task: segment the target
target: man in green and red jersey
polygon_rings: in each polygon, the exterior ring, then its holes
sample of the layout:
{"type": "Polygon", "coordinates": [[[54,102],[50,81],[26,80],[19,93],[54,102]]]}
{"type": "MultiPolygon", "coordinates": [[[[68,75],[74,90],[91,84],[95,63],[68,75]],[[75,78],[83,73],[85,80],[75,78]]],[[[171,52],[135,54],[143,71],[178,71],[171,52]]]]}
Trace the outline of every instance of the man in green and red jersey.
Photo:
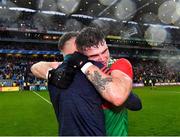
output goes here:
{"type": "MultiPolygon", "coordinates": [[[[128,115],[127,110],[125,106],[129,106],[127,103],[131,102],[131,105],[130,105],[132,108],[133,103],[132,103],[134,99],[134,95],[130,94],[128,98],[122,106],[116,107],[111,104],[107,102],[104,103],[102,107],[104,111],[105,117],[106,134],[110,136],[127,136],[128,134],[128,115]]],[[[101,70],[107,74],[109,74],[114,70],[119,70],[124,73],[130,78],[133,79],[133,74],[132,67],[128,60],[127,60],[123,58],[119,59],[110,66],[110,68],[105,67],[101,70]]]]}
{"type": "MultiPolygon", "coordinates": [[[[106,102],[103,106],[105,116],[106,124],[106,131],[107,135],[114,136],[124,136],[128,135],[128,121],[127,110],[124,106],[123,104],[126,103],[126,100],[129,95],[132,88],[132,83],[133,73],[132,66],[128,60],[124,59],[119,59],[111,65],[110,69],[110,73],[108,73],[108,69],[104,68],[101,71],[97,66],[93,65],[88,62],[81,68],[82,71],[96,88],[103,98],[105,98],[106,102]],[[88,63],[91,65],[87,65],[88,63]],[[107,74],[103,73],[106,72],[107,74]]],[[[86,28],[77,36],[76,41],[77,49],[82,53],[87,56],[89,60],[100,62],[105,66],[107,66],[110,57],[108,48],[104,38],[100,37],[102,34],[103,36],[102,32],[97,29],[93,28],[86,28]]],[[[79,58],[81,58],[80,55],[79,58]]]]}

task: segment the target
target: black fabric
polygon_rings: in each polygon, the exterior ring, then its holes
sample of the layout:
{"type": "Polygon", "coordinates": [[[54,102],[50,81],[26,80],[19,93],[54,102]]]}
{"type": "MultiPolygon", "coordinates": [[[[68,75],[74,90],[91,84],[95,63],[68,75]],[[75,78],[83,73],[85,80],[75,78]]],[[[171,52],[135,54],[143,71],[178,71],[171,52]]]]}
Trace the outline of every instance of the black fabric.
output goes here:
{"type": "Polygon", "coordinates": [[[134,93],[130,92],[130,94],[124,104],[124,106],[128,109],[132,111],[138,111],[142,109],[142,104],[140,98],[134,93]]]}
{"type": "Polygon", "coordinates": [[[68,65],[71,65],[76,68],[81,69],[81,67],[85,65],[88,61],[88,57],[87,56],[82,54],[78,52],[74,52],[74,53],[69,55],[71,56],[65,60],[70,64],[68,65]]]}
{"type": "Polygon", "coordinates": [[[76,72],[76,70],[71,66],[70,66],[68,62],[65,61],[61,64],[55,69],[50,70],[48,76],[48,80],[49,84],[53,85],[61,89],[65,89],[69,87],[69,86],[72,82],[75,74],[76,72]]]}
{"type": "Polygon", "coordinates": [[[88,81],[86,77],[81,71],[77,71],[77,72],[71,85],[66,89],[59,89],[50,84],[49,85],[48,87],[50,96],[56,115],[57,119],[59,123],[59,135],[64,136],[105,136],[105,123],[104,116],[102,108],[101,110],[102,100],[103,100],[92,84],[88,81]]]}

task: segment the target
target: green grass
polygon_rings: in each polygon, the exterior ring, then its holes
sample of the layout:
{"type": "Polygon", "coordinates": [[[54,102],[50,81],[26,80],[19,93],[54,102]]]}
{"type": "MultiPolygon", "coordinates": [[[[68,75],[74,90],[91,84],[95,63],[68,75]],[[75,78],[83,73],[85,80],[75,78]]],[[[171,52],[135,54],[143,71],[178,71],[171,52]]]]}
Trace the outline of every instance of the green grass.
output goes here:
{"type": "Polygon", "coordinates": [[[151,136],[169,136],[180,135],[180,86],[173,86],[169,87],[157,87],[153,89],[149,87],[143,88],[137,88],[133,90],[141,97],[143,105],[143,109],[141,111],[137,112],[129,112],[129,135],[133,135],[144,136],[148,135],[151,136]]]}
{"type": "MultiPolygon", "coordinates": [[[[0,136],[57,136],[58,127],[55,116],[52,106],[38,96],[32,92],[28,91],[29,92],[25,91],[21,92],[12,92],[0,93],[0,136]]],[[[152,136],[156,135],[157,136],[166,135],[170,136],[175,135],[180,135],[180,86],[173,86],[169,87],[158,87],[150,90],[150,87],[140,88],[136,88],[132,90],[135,92],[141,97],[143,105],[143,110],[136,112],[129,111],[129,135],[142,136],[152,136]]],[[[39,92],[37,93],[49,100],[48,92],[39,92]]]]}
{"type": "MultiPolygon", "coordinates": [[[[22,91],[24,92],[18,92],[0,93],[0,135],[6,136],[10,136],[14,135],[19,136],[24,136],[28,135],[29,136],[33,135],[38,136],[44,135],[48,136],[57,135],[57,124],[53,110],[52,105],[49,104],[33,93],[31,92],[22,91]]],[[[46,98],[49,98],[47,92],[41,92],[40,94],[46,98]]]]}

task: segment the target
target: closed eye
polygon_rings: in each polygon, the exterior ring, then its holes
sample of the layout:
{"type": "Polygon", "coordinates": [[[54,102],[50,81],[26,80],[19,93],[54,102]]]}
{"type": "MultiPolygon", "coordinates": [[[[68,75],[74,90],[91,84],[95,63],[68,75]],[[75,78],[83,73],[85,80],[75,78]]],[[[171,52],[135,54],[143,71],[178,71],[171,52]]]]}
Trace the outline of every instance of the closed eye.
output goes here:
{"type": "Polygon", "coordinates": [[[108,49],[105,49],[102,53],[102,54],[106,53],[108,49]]]}
{"type": "MultiPolygon", "coordinates": [[[[99,54],[96,54],[88,56],[91,58],[92,56],[93,58],[99,56],[99,54]]],[[[102,55],[107,52],[108,48],[106,48],[103,52],[99,53],[102,55]]]]}

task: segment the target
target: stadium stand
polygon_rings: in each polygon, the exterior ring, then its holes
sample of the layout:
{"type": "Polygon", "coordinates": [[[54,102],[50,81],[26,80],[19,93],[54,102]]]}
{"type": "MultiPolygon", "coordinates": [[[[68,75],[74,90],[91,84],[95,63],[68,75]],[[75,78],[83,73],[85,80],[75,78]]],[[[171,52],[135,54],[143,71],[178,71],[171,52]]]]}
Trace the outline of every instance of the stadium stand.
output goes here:
{"type": "Polygon", "coordinates": [[[77,31],[86,26],[96,26],[103,30],[107,36],[106,38],[112,58],[117,59],[115,58],[123,57],[127,58],[132,62],[134,70],[134,83],[142,83],[145,85],[149,85],[149,81],[156,83],[171,83],[180,82],[180,61],[177,59],[180,54],[179,49],[180,42],[178,37],[179,31],[175,28],[161,25],[171,34],[171,38],[169,35],[160,45],[157,41],[150,41],[144,38],[144,34],[148,27],[157,27],[156,25],[148,24],[142,24],[132,21],[127,22],[102,19],[95,19],[84,16],[60,15],[55,14],[50,16],[43,12],[37,11],[30,12],[28,11],[11,10],[7,8],[0,8],[0,12],[7,16],[0,15],[0,86],[20,86],[20,89],[29,89],[29,86],[38,85],[46,86],[47,82],[33,77],[29,69],[32,64],[41,60],[48,61],[60,61],[63,59],[61,54],[57,49],[58,38],[66,31],[77,31]]]}

